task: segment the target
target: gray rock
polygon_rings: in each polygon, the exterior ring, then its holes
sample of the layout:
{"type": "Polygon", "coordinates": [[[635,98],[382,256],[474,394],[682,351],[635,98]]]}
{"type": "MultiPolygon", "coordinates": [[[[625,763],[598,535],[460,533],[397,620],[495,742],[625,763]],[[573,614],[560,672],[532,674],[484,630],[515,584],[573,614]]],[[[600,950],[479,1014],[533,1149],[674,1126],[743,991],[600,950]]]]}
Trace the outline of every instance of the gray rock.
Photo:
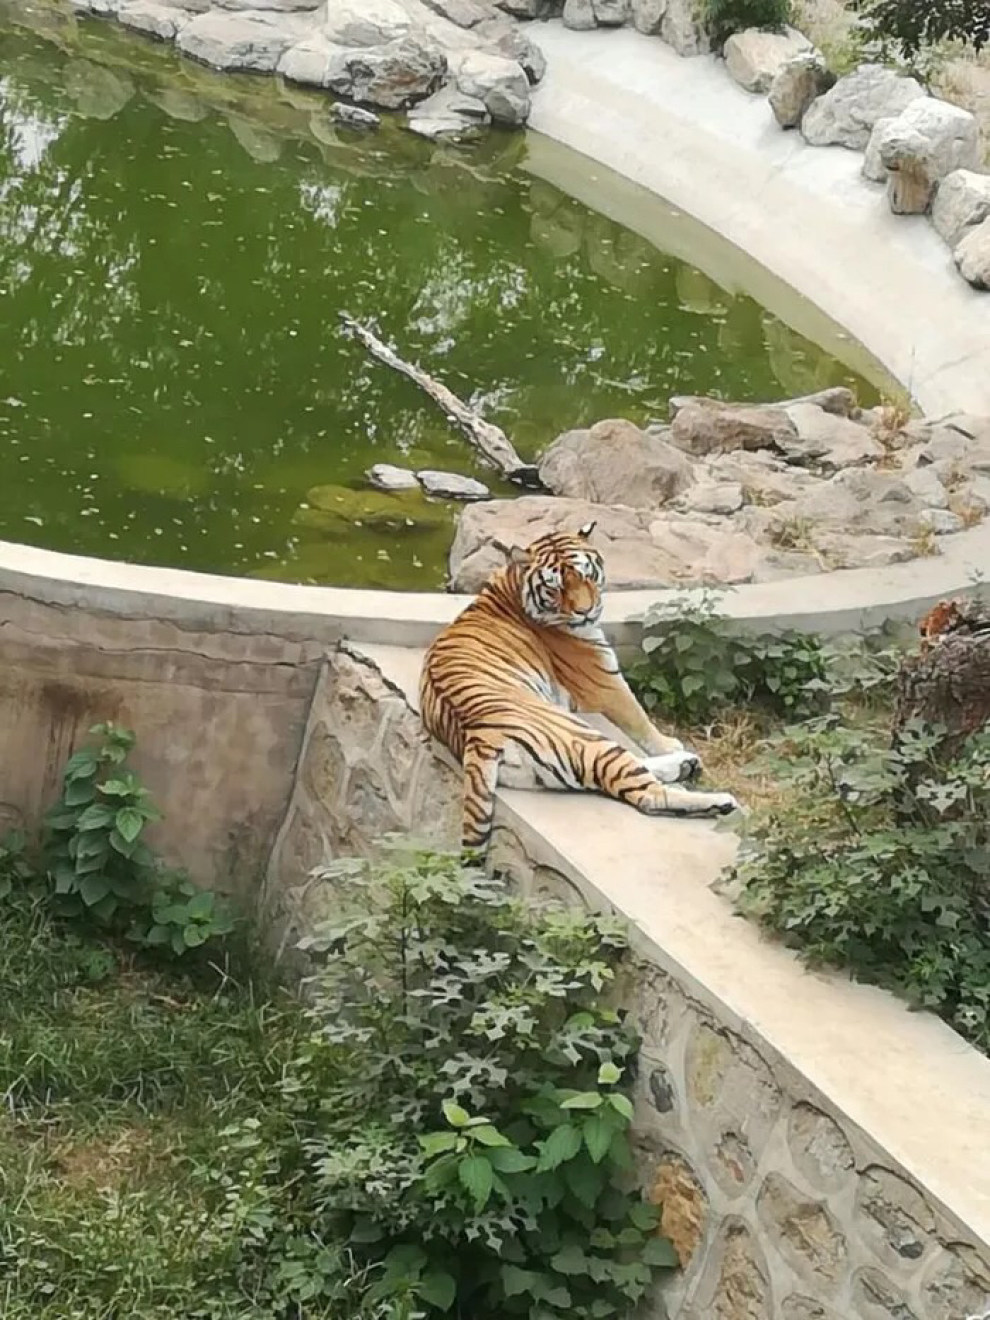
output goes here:
{"type": "Polygon", "coordinates": [[[275,70],[285,52],[302,40],[312,22],[299,15],[258,12],[230,13],[214,10],[195,17],[181,28],[176,37],[176,44],[183,53],[217,69],[271,72],[275,70]]]}
{"type": "Polygon", "coordinates": [[[193,16],[189,10],[181,9],[160,0],[121,0],[117,13],[118,21],[124,26],[165,41],[173,41],[181,29],[193,16]]]}
{"type": "Polygon", "coordinates": [[[799,498],[803,494],[820,486],[820,478],[802,469],[793,466],[765,451],[739,450],[709,459],[707,474],[710,480],[719,483],[736,483],[742,488],[744,499],[759,507],[772,506],[799,498]]]}
{"type": "Polygon", "coordinates": [[[473,478],[435,470],[421,470],[416,472],[415,476],[425,493],[435,497],[468,501],[485,500],[490,497],[490,491],[484,484],[473,478]]]}
{"type": "Polygon", "coordinates": [[[679,448],[695,456],[738,449],[783,449],[798,436],[796,428],[784,410],[770,406],[724,404],[710,400],[699,400],[680,407],[673,419],[670,434],[671,442],[679,448]]]}
{"type": "Polygon", "coordinates": [[[457,88],[467,96],[482,101],[494,121],[511,125],[523,125],[528,118],[531,105],[530,79],[518,63],[495,54],[475,50],[466,52],[452,65],[457,88]]]}
{"type": "Polygon", "coordinates": [[[544,17],[547,6],[546,0],[495,0],[497,7],[507,13],[517,18],[526,19],[533,19],[544,17]]]}
{"type": "Polygon", "coordinates": [[[388,109],[400,109],[426,98],[440,85],[446,70],[446,58],[438,46],[424,36],[414,34],[406,38],[363,50],[331,45],[323,85],[349,100],[388,109]]]}
{"type": "Polygon", "coordinates": [[[990,219],[986,219],[980,224],[970,229],[957,245],[953,254],[954,261],[961,274],[970,284],[979,289],[990,289],[990,219]]]}
{"type": "Polygon", "coordinates": [[[471,29],[490,17],[490,9],[476,0],[423,0],[424,4],[430,9],[454,24],[465,29],[471,29]]]}
{"type": "Polygon", "coordinates": [[[894,536],[868,534],[852,535],[846,532],[817,529],[811,533],[814,547],[820,557],[819,564],[822,569],[856,568],[877,568],[910,561],[916,557],[916,551],[911,544],[894,536]]]}
{"type": "Polygon", "coordinates": [[[877,65],[863,65],[854,72],[839,79],[831,89],[812,103],[801,121],[801,133],[811,145],[840,145],[855,150],[864,150],[874,126],[879,119],[898,115],[913,101],[928,94],[916,80],[877,65]]]}
{"type": "Polygon", "coordinates": [[[789,27],[780,32],[749,29],[732,34],[725,43],[723,53],[729,75],[746,90],[755,93],[768,93],[775,77],[795,56],[811,51],[811,43],[796,30],[789,27]]]}
{"type": "Polygon", "coordinates": [[[592,0],[592,4],[595,18],[599,26],[612,27],[623,26],[629,18],[629,0],[592,0]]]}
{"type": "Polygon", "coordinates": [[[315,87],[324,88],[327,84],[327,74],[332,54],[339,49],[331,45],[323,33],[314,33],[291,46],[281,57],[278,64],[278,72],[288,81],[315,87]]]}
{"type": "Polygon", "coordinates": [[[975,116],[957,106],[932,98],[923,98],[911,103],[884,131],[879,150],[881,160],[888,173],[888,198],[892,211],[897,214],[924,214],[929,208],[940,180],[957,169],[973,167],[979,163],[980,154],[979,131],[975,116]]]}
{"type": "Polygon", "coordinates": [[[980,224],[990,216],[990,175],[976,172],[966,169],[959,169],[950,173],[940,181],[932,208],[932,219],[935,229],[950,247],[954,248],[970,228],[980,224]]]}
{"type": "Polygon", "coordinates": [[[666,8],[667,0],[632,0],[631,15],[634,27],[639,31],[647,35],[658,35],[661,30],[662,21],[666,8]]]}
{"type": "Polygon", "coordinates": [[[678,506],[690,512],[714,514],[724,516],[734,514],[743,507],[744,501],[743,485],[735,482],[714,483],[710,482],[699,482],[678,499],[678,506]]]}
{"type": "Polygon", "coordinates": [[[862,171],[863,176],[873,182],[883,183],[887,181],[888,171],[882,160],[882,148],[891,129],[897,122],[897,116],[887,116],[878,120],[872,130],[865,150],[862,171]]]}
{"type": "Polygon", "coordinates": [[[591,0],[565,0],[562,15],[563,26],[575,30],[590,30],[598,26],[591,0]]]}
{"type": "Polygon", "coordinates": [[[521,66],[531,84],[539,84],[545,75],[547,64],[546,59],[541,49],[519,25],[508,21],[495,19],[486,21],[476,29],[473,34],[483,39],[486,49],[509,60],[513,60],[521,66]]]}
{"type": "Polygon", "coordinates": [[[397,0],[328,0],[324,34],[332,45],[364,48],[383,45],[409,35],[413,25],[408,12],[397,0]]]}
{"type": "Polygon", "coordinates": [[[539,460],[539,476],[544,485],[556,495],[599,503],[651,508],[659,508],[684,490],[693,481],[691,465],[682,452],[664,440],[641,430],[628,421],[615,419],[599,422],[589,429],[564,433],[551,444],[539,460]]]}
{"type": "Polygon", "coordinates": [[[183,6],[199,12],[205,12],[212,8],[216,8],[237,11],[271,11],[281,13],[293,13],[318,10],[326,0],[188,0],[178,0],[183,6]]]}
{"type": "Polygon", "coordinates": [[[455,86],[447,85],[407,112],[407,125],[411,131],[430,140],[439,140],[446,138],[461,140],[478,132],[482,127],[490,122],[490,116],[484,103],[459,91],[455,86]]]}
{"type": "Polygon", "coordinates": [[[922,525],[928,527],[936,535],[949,535],[964,530],[965,524],[960,516],[946,508],[933,508],[929,507],[921,510],[920,517],[922,525]]]}
{"type": "Polygon", "coordinates": [[[775,73],[769,89],[769,102],[774,115],[780,126],[786,129],[797,127],[809,106],[835,84],[836,78],[828,69],[823,56],[814,49],[792,56],[775,73]]]}
{"type": "Polygon", "coordinates": [[[380,116],[364,108],[339,102],[335,102],[331,107],[331,117],[340,124],[348,128],[365,130],[379,127],[381,123],[380,116]]]}
{"type": "Polygon", "coordinates": [[[372,466],[365,474],[370,484],[377,489],[391,492],[418,488],[419,484],[416,473],[409,469],[402,468],[388,463],[380,463],[372,466]]]}
{"type": "Polygon", "coordinates": [[[794,439],[785,438],[778,443],[786,458],[795,462],[812,464],[826,471],[835,471],[844,467],[859,466],[882,458],[885,452],[882,444],[872,436],[867,428],[846,418],[828,413],[815,405],[806,403],[789,405],[785,412],[797,430],[794,439]]]}
{"type": "Polygon", "coordinates": [[[948,493],[944,484],[935,469],[930,465],[915,468],[903,474],[902,480],[915,497],[926,507],[932,509],[944,509],[948,507],[948,493]]]}
{"type": "Polygon", "coordinates": [[[707,53],[710,49],[710,41],[705,23],[701,0],[668,0],[661,24],[661,35],[663,40],[673,47],[679,55],[691,57],[707,53]]]}
{"type": "Polygon", "coordinates": [[[912,537],[920,527],[921,504],[899,474],[863,469],[843,469],[828,481],[819,483],[790,506],[778,506],[780,510],[812,528],[832,528],[845,534],[864,534],[894,537],[912,537]]]}

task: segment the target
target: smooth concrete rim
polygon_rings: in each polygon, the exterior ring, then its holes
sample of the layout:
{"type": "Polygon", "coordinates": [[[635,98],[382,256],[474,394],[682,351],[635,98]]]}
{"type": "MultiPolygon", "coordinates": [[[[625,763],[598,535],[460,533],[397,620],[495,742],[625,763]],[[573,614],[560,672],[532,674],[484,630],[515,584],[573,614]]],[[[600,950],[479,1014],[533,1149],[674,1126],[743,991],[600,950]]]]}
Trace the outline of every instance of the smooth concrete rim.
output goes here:
{"type": "MultiPolygon", "coordinates": [[[[838,324],[843,324],[805,231],[798,233],[805,263],[793,266],[794,243],[766,242],[765,208],[772,187],[776,236],[791,215],[795,227],[806,219],[809,200],[820,206],[822,180],[809,172],[807,157],[826,162],[839,183],[834,204],[858,215],[857,243],[861,240],[866,184],[848,187],[854,153],[803,147],[792,134],[765,132],[766,103],[736,87],[713,58],[682,59],[660,41],[631,31],[574,33],[555,22],[540,28],[539,39],[549,55],[549,73],[534,99],[533,128],[680,209],[766,267],[779,287],[782,280],[838,324]],[[726,180],[736,187],[735,203],[725,207],[726,180]],[[684,87],[698,88],[698,96],[685,100],[684,87]],[[684,103],[690,106],[691,120],[677,115],[684,103]],[[748,169],[750,188],[738,186],[748,169]]],[[[122,616],[165,618],[190,629],[204,626],[324,640],[421,647],[464,608],[470,596],[284,584],[85,557],[0,541],[0,590],[122,616]]],[[[845,570],[731,589],[723,601],[724,612],[743,623],[831,632],[863,630],[889,619],[915,617],[936,600],[970,589],[990,564],[990,522],[942,541],[942,555],[880,569],[845,570]]],[[[967,324],[977,302],[986,321],[986,344],[940,372],[933,365],[916,384],[902,361],[897,375],[931,411],[990,411],[990,294],[983,301],[958,278],[932,229],[887,216],[899,226],[898,261],[914,256],[918,272],[942,279],[949,312],[965,311],[967,324]]],[[[643,614],[653,606],[683,597],[684,588],[615,591],[606,598],[605,627],[622,648],[636,645],[643,614]]],[[[878,353],[868,326],[853,331],[866,350],[888,366],[896,355],[888,343],[878,353]]],[[[890,246],[887,228],[878,224],[873,245],[890,246]]],[[[876,295],[875,280],[859,297],[856,308],[876,295]]],[[[592,174],[587,204],[603,195],[592,174]]]]}

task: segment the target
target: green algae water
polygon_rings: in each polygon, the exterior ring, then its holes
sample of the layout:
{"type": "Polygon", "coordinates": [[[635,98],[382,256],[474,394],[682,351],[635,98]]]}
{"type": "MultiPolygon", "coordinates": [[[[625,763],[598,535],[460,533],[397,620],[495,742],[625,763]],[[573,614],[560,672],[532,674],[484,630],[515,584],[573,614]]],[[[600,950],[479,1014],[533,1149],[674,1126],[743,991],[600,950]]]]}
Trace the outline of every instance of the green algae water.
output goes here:
{"type": "Polygon", "coordinates": [[[701,393],[761,401],[845,382],[872,403],[876,390],[744,296],[731,296],[701,274],[525,172],[526,137],[496,133],[467,148],[424,144],[393,122],[369,137],[332,126],[326,100],[261,79],[219,77],[99,20],[79,21],[58,7],[0,0],[0,538],[89,555],[278,580],[416,589],[440,587],[456,509],[414,493],[388,497],[368,490],[363,473],[376,461],[480,476],[497,495],[509,493],[413,384],[372,361],[338,331],[340,310],[366,322],[503,427],[526,458],[562,431],[608,417],[663,418],[670,394],[701,393]]]}

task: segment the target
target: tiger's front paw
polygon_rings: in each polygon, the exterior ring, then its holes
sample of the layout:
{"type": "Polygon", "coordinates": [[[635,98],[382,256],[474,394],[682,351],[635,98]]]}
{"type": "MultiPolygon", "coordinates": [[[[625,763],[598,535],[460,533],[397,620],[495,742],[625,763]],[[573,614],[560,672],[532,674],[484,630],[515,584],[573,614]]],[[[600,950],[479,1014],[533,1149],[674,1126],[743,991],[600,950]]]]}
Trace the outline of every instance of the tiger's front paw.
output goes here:
{"type": "Polygon", "coordinates": [[[683,749],[647,758],[644,763],[657,780],[663,783],[675,783],[693,780],[702,772],[700,758],[694,753],[683,749]]]}

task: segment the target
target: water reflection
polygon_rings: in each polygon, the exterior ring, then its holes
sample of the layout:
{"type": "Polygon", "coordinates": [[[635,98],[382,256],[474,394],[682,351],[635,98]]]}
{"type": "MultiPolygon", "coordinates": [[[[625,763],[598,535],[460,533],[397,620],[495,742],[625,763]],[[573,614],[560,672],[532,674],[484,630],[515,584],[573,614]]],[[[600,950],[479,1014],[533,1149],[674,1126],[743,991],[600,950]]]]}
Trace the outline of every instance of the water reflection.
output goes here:
{"type": "Polygon", "coordinates": [[[641,421],[664,412],[670,393],[714,392],[738,398],[767,398],[848,380],[845,370],[744,297],[732,297],[705,277],[519,169],[525,137],[495,133],[469,149],[430,146],[392,124],[370,138],[333,125],[324,99],[262,79],[220,78],[105,23],[76,23],[54,8],[0,1],[0,362],[0,536],[74,551],[276,578],[426,588],[440,584],[453,510],[415,498],[399,519],[367,514],[361,493],[363,470],[376,461],[445,468],[483,477],[462,441],[409,383],[376,365],[336,331],[339,309],[368,320],[499,421],[526,455],[565,429],[619,414],[641,421]],[[28,17],[42,36],[13,24],[28,17]]]}

